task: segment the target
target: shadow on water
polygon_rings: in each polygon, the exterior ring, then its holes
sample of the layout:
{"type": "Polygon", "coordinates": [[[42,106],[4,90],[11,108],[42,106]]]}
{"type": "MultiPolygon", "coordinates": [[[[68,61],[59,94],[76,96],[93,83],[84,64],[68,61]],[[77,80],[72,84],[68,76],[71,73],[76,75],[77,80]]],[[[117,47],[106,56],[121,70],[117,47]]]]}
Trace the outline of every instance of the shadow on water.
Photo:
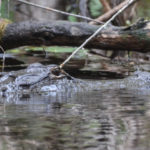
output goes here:
{"type": "Polygon", "coordinates": [[[43,96],[36,95],[24,96],[19,98],[19,96],[10,99],[6,98],[0,100],[0,149],[19,150],[78,150],[108,150],[148,150],[150,146],[150,142],[149,138],[150,134],[150,118],[149,120],[150,112],[149,110],[150,106],[150,99],[146,94],[142,94],[142,91],[127,90],[123,89],[121,90],[104,90],[80,92],[73,92],[59,93],[53,92],[48,95],[41,95],[43,96]]]}

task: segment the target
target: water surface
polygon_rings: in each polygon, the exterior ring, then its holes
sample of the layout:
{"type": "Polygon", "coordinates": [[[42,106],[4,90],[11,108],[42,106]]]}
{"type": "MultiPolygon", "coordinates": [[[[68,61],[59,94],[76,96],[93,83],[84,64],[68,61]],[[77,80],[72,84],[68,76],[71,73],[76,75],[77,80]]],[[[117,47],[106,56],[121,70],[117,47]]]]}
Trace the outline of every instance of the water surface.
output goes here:
{"type": "Polygon", "coordinates": [[[37,95],[36,94],[11,97],[5,97],[0,99],[0,149],[3,150],[150,150],[150,96],[149,92],[144,92],[143,90],[113,89],[107,89],[103,90],[97,89],[98,90],[81,91],[83,92],[78,91],[54,92],[50,92],[49,94],[37,95]]]}

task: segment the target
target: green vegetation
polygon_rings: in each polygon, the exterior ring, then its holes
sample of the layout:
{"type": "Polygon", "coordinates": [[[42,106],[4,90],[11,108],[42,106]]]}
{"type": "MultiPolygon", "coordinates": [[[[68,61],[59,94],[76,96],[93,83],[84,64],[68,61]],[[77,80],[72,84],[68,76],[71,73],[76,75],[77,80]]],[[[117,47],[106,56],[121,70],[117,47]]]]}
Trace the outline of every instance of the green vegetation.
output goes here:
{"type": "MultiPolygon", "coordinates": [[[[59,53],[71,53],[72,52],[77,48],[73,47],[63,47],[57,46],[43,47],[33,47],[30,46],[22,48],[22,52],[25,51],[41,51],[46,50],[46,52],[59,53]]],[[[13,49],[6,52],[8,53],[14,53],[15,54],[20,52],[20,48],[18,49],[13,49]]],[[[83,56],[87,54],[85,53],[89,50],[85,49],[83,50],[85,51],[81,50],[78,54],[81,56],[83,56]]]]}
{"type": "Polygon", "coordinates": [[[138,10],[137,13],[137,14],[139,17],[150,18],[150,8],[149,10],[150,6],[150,1],[148,0],[143,0],[139,2],[137,10],[138,10]]]}
{"type": "Polygon", "coordinates": [[[89,7],[90,13],[93,18],[97,18],[96,17],[100,16],[102,8],[102,6],[99,0],[91,0],[89,3],[89,7]]]}
{"type": "Polygon", "coordinates": [[[9,18],[9,0],[2,0],[1,5],[1,12],[0,10],[1,14],[1,17],[4,18],[9,18]]]}

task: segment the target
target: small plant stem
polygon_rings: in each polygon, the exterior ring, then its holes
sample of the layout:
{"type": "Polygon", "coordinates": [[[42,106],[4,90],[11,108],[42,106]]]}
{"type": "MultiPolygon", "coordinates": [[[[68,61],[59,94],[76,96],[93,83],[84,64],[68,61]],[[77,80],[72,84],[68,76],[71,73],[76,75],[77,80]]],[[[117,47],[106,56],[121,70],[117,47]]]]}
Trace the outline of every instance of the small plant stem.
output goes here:
{"type": "Polygon", "coordinates": [[[2,72],[4,72],[5,62],[5,52],[2,46],[0,46],[0,48],[3,53],[2,66],[2,72]]]}

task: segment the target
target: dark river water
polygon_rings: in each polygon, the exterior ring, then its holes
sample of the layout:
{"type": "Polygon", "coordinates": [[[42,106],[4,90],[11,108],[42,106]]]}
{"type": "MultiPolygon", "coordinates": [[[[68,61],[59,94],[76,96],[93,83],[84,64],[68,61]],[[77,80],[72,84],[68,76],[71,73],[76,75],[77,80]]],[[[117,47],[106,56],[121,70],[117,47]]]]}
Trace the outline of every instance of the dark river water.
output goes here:
{"type": "Polygon", "coordinates": [[[93,90],[78,92],[73,91],[59,92],[52,92],[48,94],[38,95],[35,94],[31,95],[25,95],[21,98],[17,94],[13,97],[1,98],[0,103],[0,150],[150,150],[150,94],[141,90],[115,89],[117,90],[109,89],[103,90],[93,90]]]}

